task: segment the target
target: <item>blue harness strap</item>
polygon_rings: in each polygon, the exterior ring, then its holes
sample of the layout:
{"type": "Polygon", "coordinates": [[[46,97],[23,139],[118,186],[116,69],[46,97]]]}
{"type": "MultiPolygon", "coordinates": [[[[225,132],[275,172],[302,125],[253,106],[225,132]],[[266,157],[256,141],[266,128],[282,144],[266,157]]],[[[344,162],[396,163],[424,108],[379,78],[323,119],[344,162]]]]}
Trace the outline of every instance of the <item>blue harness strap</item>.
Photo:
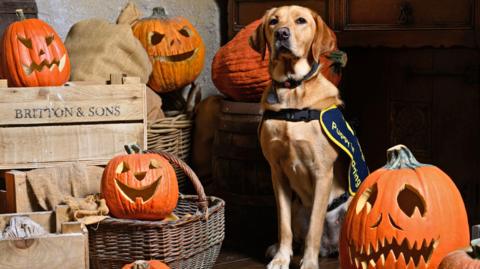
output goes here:
{"type": "Polygon", "coordinates": [[[349,187],[348,191],[351,196],[354,196],[363,180],[368,176],[369,172],[360,144],[354,132],[344,118],[342,113],[335,105],[321,111],[320,116],[320,121],[322,128],[331,141],[333,142],[350,157],[350,164],[348,177],[349,187]]]}

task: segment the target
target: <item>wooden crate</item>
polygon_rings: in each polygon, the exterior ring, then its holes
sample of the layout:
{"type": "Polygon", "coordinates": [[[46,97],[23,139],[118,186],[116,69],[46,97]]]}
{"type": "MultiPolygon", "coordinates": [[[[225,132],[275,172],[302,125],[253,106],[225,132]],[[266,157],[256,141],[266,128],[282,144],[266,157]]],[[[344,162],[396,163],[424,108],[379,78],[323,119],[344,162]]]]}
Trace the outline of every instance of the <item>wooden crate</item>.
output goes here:
{"type": "MultiPolygon", "coordinates": [[[[57,268],[82,269],[89,268],[88,249],[88,233],[76,222],[74,223],[70,222],[62,223],[61,219],[65,217],[52,211],[47,211],[43,212],[39,212],[19,214],[6,214],[0,215],[0,230],[4,230],[10,219],[15,216],[27,216],[39,224],[47,231],[51,234],[25,239],[16,239],[0,240],[0,268],[21,269],[27,268],[32,269],[57,268]],[[57,233],[57,230],[62,231],[65,233],[57,233]]],[[[65,212],[64,208],[61,212],[65,212]]]]}
{"type": "Polygon", "coordinates": [[[120,77],[119,81],[124,84],[116,84],[112,78],[112,85],[93,85],[86,83],[76,83],[69,86],[50,87],[6,88],[6,81],[0,81],[0,169],[20,169],[46,167],[79,161],[91,165],[104,165],[114,156],[124,152],[123,145],[137,143],[146,149],[146,113],[145,85],[140,83],[139,78],[120,77]]]}

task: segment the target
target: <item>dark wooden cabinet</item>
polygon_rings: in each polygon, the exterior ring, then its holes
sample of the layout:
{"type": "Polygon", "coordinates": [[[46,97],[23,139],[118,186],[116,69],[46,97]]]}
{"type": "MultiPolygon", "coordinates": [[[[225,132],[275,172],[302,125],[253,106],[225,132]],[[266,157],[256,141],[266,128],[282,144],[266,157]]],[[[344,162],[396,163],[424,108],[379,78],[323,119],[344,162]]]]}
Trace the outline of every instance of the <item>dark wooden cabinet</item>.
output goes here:
{"type": "MultiPolygon", "coordinates": [[[[480,224],[480,184],[476,170],[480,165],[480,34],[480,0],[328,0],[324,1],[311,1],[317,3],[316,11],[320,11],[324,19],[336,33],[339,47],[347,52],[349,60],[339,88],[346,105],[347,118],[352,122],[360,138],[369,167],[373,170],[385,164],[387,148],[400,143],[408,145],[421,162],[431,163],[439,167],[452,177],[460,191],[465,202],[471,224],[480,224]]],[[[265,3],[272,5],[299,4],[303,1],[249,1],[249,8],[262,15],[265,3]]],[[[250,14],[236,13],[237,20],[245,24],[254,19],[250,14]]],[[[230,6],[234,6],[243,0],[231,0],[230,6]]]]}

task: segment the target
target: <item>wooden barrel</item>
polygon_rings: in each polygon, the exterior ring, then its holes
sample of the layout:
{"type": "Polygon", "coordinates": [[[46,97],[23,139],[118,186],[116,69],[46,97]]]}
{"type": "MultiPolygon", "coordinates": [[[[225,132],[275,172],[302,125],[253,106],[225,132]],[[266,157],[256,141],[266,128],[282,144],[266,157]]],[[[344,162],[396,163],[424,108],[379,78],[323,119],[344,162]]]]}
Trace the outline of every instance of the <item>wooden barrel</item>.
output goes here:
{"type": "MultiPolygon", "coordinates": [[[[252,242],[256,243],[259,248],[264,248],[276,241],[276,218],[275,201],[271,181],[269,165],[262,153],[257,135],[257,131],[262,117],[259,103],[253,103],[235,102],[223,100],[221,104],[221,111],[219,127],[215,134],[213,150],[213,180],[216,194],[226,201],[226,237],[225,244],[229,245],[230,241],[235,247],[241,247],[238,242],[244,242],[246,247],[252,248],[252,242]]],[[[260,252],[263,254],[265,249],[260,252]]]]}

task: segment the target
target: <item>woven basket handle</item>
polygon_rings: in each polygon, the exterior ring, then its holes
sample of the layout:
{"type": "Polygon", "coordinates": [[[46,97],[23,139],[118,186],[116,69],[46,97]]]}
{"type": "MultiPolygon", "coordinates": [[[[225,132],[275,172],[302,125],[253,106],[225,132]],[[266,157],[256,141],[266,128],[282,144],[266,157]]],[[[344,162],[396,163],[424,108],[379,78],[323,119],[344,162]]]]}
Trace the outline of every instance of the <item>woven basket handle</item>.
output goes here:
{"type": "Polygon", "coordinates": [[[183,171],[188,177],[192,183],[196,192],[198,196],[198,202],[197,200],[198,205],[205,215],[205,219],[208,219],[208,201],[203,187],[198,177],[192,169],[182,160],[173,154],[161,151],[151,150],[146,150],[145,153],[152,153],[157,154],[163,157],[183,170],[183,171]]]}

